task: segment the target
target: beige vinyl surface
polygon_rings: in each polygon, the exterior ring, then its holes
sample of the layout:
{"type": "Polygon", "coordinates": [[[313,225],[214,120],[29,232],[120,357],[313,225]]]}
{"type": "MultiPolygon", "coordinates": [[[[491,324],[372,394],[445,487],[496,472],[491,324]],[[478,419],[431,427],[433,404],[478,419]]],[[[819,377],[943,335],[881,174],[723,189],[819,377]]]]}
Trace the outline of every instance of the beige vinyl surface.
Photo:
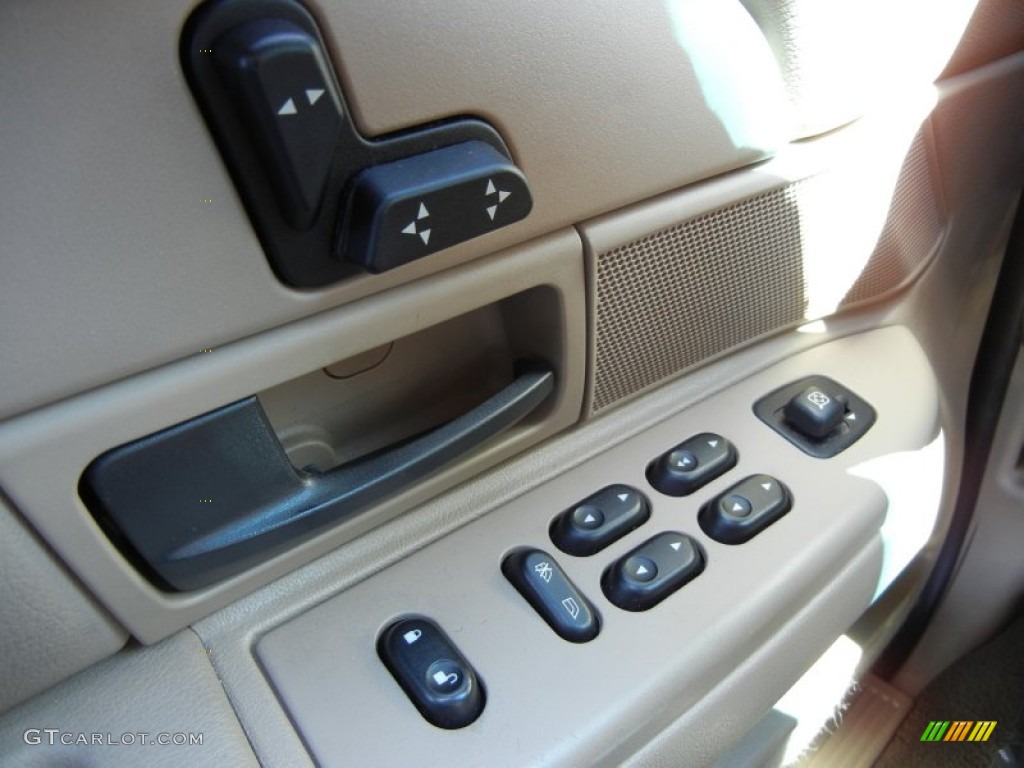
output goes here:
{"type": "MultiPolygon", "coordinates": [[[[0,180],[0,713],[0,763],[138,764],[132,749],[45,748],[24,743],[24,729],[49,724],[71,731],[205,730],[210,741],[187,755],[194,765],[418,764],[435,757],[451,764],[708,765],[743,734],[836,638],[857,621],[866,665],[904,619],[941,543],[958,490],[971,368],[1024,176],[1024,26],[1017,3],[1000,0],[870,2],[829,17],[838,4],[808,0],[718,0],[573,3],[318,0],[312,3],[357,125],[369,137],[460,114],[486,119],[499,130],[532,188],[536,208],[525,221],[394,271],[307,293],[275,280],[179,69],[176,41],[191,0],[71,3],[54,0],[11,0],[0,5],[0,102],[4,111],[0,180]],[[81,470],[103,451],[256,392],[275,403],[274,419],[296,457],[322,399],[294,409],[288,402],[325,392],[320,371],[373,350],[437,338],[457,346],[460,323],[480,321],[468,338],[545,356],[558,370],[558,391],[546,413],[373,511],[231,580],[191,595],[162,594],[132,568],[94,523],[76,491],[81,470]],[[654,519],[595,559],[558,558],[598,607],[606,624],[598,641],[580,648],[558,640],[499,574],[500,555],[518,543],[550,547],[545,527],[555,513],[615,477],[644,488],[644,462],[701,428],[728,432],[741,448],[741,465],[706,490],[708,495],[752,471],[770,471],[792,486],[799,503],[787,517],[741,548],[718,546],[698,531],[694,500],[656,499],[654,519]],[[433,612],[479,669],[492,696],[484,718],[461,734],[440,734],[422,721],[372,653],[376,633],[398,613],[433,612]],[[848,452],[824,465],[797,452],[749,413],[755,396],[802,373],[831,374],[880,407],[877,427],[848,452]],[[667,527],[695,534],[712,555],[708,571],[653,612],[627,617],[599,594],[599,572],[616,555],[667,527]],[[892,522],[909,508],[852,469],[941,445],[931,531],[891,591],[863,612],[892,575],[892,522]],[[685,274],[652,272],[632,246],[697,221],[718,245],[690,250],[685,274]],[[749,265],[748,287],[776,268],[780,252],[801,272],[777,296],[788,304],[782,318],[736,306],[729,280],[749,265]],[[770,237],[759,208],[722,237],[715,216],[764,195],[773,195],[770,237]],[[682,317],[721,342],[684,355],[675,345],[692,334],[671,318],[682,317]],[[611,338],[622,386],[596,399],[611,338]],[[713,299],[694,322],[686,290],[713,299]],[[919,209],[903,226],[892,226],[902,198],[919,209]],[[623,271],[602,271],[609,254],[629,252],[623,271]],[[802,195],[785,192],[806,179],[833,179],[802,195]],[[634,295],[654,285],[668,293],[659,303],[634,295]],[[884,271],[864,269],[883,250],[891,255],[884,271]],[[830,515],[837,489],[848,503],[830,515]],[[640,364],[661,351],[662,368],[640,364]]],[[[1019,524],[1020,374],[1005,412],[970,546],[938,622],[896,682],[911,694],[1000,623],[1019,575],[1011,544],[1019,524]],[[974,601],[979,584],[1006,586],[974,601]]],[[[380,364],[381,379],[408,377],[421,360],[414,355],[380,364]]],[[[146,764],[181,765],[181,752],[153,748],[146,764]]],[[[336,438],[309,450],[336,459],[345,452],[336,438]]]]}

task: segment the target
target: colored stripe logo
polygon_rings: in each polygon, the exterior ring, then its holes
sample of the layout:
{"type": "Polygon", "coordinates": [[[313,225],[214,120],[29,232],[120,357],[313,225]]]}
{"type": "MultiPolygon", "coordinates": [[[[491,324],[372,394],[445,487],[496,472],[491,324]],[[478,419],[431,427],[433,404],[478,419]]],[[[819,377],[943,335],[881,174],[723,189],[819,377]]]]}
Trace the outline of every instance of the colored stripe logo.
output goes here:
{"type": "Polygon", "coordinates": [[[966,741],[981,742],[987,741],[997,725],[997,721],[930,721],[919,740],[923,742],[951,741],[960,742],[966,741]]]}

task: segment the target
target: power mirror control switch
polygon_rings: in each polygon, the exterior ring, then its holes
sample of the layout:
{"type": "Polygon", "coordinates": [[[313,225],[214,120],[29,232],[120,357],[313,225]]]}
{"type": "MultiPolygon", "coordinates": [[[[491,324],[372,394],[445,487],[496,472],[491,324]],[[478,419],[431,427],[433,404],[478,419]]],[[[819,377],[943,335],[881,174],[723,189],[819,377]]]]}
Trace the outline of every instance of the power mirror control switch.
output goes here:
{"type": "Polygon", "coordinates": [[[737,461],[737,453],[733,444],[720,435],[712,433],[701,433],[690,438],[656,459],[647,467],[647,479],[655,489],[667,495],[679,497],[691,494],[733,467],[737,461]]]}
{"type": "Polygon", "coordinates": [[[596,553],[644,523],[650,516],[649,504],[643,494],[629,486],[617,484],[607,487],[589,496],[558,515],[552,523],[550,530],[551,541],[562,551],[575,556],[588,556],[596,553]]]}
{"type": "Polygon", "coordinates": [[[604,573],[602,579],[602,588],[609,601],[622,609],[635,612],[647,610],[663,600],[701,573],[705,566],[704,556],[695,540],[685,534],[674,532],[665,532],[654,537],[628,553],[611,565],[604,573]]]}
{"type": "Polygon", "coordinates": [[[440,628],[429,619],[418,617],[398,621],[385,630],[378,641],[378,654],[396,680],[425,719],[440,728],[457,729],[469,725],[479,717],[485,705],[484,692],[474,669],[440,628]]]}
{"type": "Polygon", "coordinates": [[[846,413],[845,406],[841,399],[835,393],[829,394],[820,387],[812,385],[803,390],[786,403],[784,410],[785,419],[797,430],[810,437],[820,439],[826,436],[841,423],[846,413]]]}
{"type": "Polygon", "coordinates": [[[872,406],[848,388],[825,376],[813,375],[790,383],[776,390],[757,401],[753,409],[757,417],[804,452],[816,458],[829,458],[844,450],[862,437],[875,422],[876,413],[872,406]]]}
{"type": "Polygon", "coordinates": [[[698,521],[703,531],[713,540],[726,544],[739,544],[747,541],[762,531],[789,511],[792,505],[792,498],[787,488],[775,478],[761,473],[747,478],[729,488],[702,507],[698,515],[698,521]]]}
{"type": "Polygon", "coordinates": [[[273,182],[277,199],[289,224],[299,230],[309,228],[320,205],[342,123],[341,103],[328,62],[316,39],[307,31],[292,22],[281,19],[262,19],[245,23],[225,33],[212,45],[215,63],[246,122],[267,174],[273,182]]]}
{"type": "Polygon", "coordinates": [[[558,635],[567,641],[579,643],[586,642],[596,637],[599,631],[599,623],[593,606],[571,581],[558,564],[546,553],[537,549],[520,549],[507,556],[502,564],[502,571],[506,577],[527,601],[558,635]]]}
{"type": "Polygon", "coordinates": [[[368,168],[360,173],[352,188],[342,233],[337,245],[337,256],[354,263],[373,273],[380,273],[523,219],[532,210],[532,198],[524,176],[507,157],[485,142],[469,141],[368,168]]]}

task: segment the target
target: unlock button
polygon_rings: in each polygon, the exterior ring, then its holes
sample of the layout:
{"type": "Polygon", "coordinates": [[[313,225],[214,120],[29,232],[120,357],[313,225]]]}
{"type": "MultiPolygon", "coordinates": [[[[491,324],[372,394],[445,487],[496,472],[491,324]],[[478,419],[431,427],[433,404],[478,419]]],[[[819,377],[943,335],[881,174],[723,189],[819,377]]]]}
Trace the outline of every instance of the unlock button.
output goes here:
{"type": "Polygon", "coordinates": [[[481,684],[473,668],[444,632],[431,620],[417,617],[399,621],[391,625],[381,636],[378,642],[378,655],[424,718],[436,726],[447,729],[455,729],[467,726],[478,718],[484,707],[484,696],[481,684]]]}

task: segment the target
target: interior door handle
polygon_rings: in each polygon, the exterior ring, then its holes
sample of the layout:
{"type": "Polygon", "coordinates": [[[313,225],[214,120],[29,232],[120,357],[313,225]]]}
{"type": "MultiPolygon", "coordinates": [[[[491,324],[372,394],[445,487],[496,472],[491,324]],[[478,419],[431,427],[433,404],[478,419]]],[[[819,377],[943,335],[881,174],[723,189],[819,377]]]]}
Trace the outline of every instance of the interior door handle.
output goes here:
{"type": "Polygon", "coordinates": [[[251,397],[105,453],[92,462],[83,474],[79,491],[96,519],[123,551],[157,586],[178,592],[197,589],[237,573],[413,484],[516,424],[540,406],[554,390],[555,376],[552,368],[534,363],[519,363],[515,379],[508,386],[468,412],[419,437],[322,473],[295,470],[289,461],[256,397],[251,397]]]}

